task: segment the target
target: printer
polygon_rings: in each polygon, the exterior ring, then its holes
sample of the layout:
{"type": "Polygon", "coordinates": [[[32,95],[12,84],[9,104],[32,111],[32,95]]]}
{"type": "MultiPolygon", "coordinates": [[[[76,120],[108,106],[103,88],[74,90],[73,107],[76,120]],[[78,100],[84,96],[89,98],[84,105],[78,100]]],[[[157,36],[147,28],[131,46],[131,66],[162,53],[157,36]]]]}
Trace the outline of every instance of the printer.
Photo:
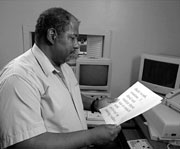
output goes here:
{"type": "Polygon", "coordinates": [[[157,138],[153,140],[180,140],[180,112],[177,112],[179,111],[173,109],[167,105],[166,105],[163,103],[161,103],[148,111],[144,113],[143,114],[143,115],[147,122],[149,128],[151,139],[153,138],[151,137],[157,138]]]}

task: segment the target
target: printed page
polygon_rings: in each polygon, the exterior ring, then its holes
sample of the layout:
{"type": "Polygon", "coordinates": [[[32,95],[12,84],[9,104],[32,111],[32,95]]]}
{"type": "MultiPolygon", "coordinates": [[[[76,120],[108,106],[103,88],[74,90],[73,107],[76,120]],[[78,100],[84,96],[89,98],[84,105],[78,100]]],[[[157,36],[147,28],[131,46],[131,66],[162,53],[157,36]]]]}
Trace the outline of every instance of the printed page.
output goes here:
{"type": "Polygon", "coordinates": [[[162,97],[159,96],[139,82],[137,82],[133,85],[122,94],[119,96],[116,102],[112,103],[105,107],[101,109],[100,110],[101,113],[107,125],[108,124],[114,124],[118,125],[139,115],[143,113],[157,105],[161,103],[162,97]]]}

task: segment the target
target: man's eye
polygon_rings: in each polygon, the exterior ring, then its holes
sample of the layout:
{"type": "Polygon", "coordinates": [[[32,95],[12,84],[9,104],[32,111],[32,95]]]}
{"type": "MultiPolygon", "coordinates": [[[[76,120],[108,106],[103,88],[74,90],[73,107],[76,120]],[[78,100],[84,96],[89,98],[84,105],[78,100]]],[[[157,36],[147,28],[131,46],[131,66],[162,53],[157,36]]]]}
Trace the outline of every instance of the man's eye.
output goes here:
{"type": "Polygon", "coordinates": [[[72,41],[76,41],[74,40],[77,39],[77,37],[76,36],[72,36],[70,37],[72,41]]]}
{"type": "Polygon", "coordinates": [[[69,38],[72,42],[75,42],[75,40],[78,40],[78,36],[74,35],[70,35],[69,38]]]}
{"type": "Polygon", "coordinates": [[[71,37],[72,40],[75,40],[75,37],[71,37]]]}

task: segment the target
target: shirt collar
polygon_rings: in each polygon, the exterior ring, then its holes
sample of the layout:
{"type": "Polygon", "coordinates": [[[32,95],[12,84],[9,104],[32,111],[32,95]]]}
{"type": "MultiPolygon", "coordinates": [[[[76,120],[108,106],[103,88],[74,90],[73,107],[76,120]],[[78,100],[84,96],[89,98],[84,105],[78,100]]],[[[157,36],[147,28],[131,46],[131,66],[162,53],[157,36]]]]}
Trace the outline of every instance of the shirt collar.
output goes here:
{"type": "Polygon", "coordinates": [[[35,43],[32,48],[32,52],[37,61],[40,66],[42,70],[47,76],[51,73],[55,71],[56,72],[58,73],[60,71],[56,69],[52,64],[48,58],[39,48],[35,43]]]}

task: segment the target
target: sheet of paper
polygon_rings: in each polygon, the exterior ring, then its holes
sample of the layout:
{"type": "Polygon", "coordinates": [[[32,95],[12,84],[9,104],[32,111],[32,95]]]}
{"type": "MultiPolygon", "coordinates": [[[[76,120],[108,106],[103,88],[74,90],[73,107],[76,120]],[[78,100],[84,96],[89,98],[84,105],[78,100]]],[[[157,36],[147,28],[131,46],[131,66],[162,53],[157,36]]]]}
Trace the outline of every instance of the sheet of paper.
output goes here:
{"type": "Polygon", "coordinates": [[[107,125],[108,124],[114,124],[118,125],[126,121],[143,113],[157,105],[161,103],[162,99],[162,97],[156,94],[152,91],[139,82],[137,82],[133,85],[117,98],[119,99],[116,102],[112,103],[105,107],[101,109],[100,110],[101,113],[107,125]]]}

